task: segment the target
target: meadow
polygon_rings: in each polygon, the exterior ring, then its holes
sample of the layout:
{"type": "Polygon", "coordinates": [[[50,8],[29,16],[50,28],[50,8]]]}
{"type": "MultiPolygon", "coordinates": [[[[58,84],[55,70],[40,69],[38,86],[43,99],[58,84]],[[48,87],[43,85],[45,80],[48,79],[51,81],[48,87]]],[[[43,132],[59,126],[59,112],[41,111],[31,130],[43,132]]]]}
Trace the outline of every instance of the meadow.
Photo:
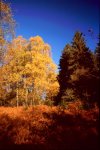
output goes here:
{"type": "Polygon", "coordinates": [[[78,109],[76,108],[75,104],[70,104],[68,108],[64,109],[60,107],[56,107],[54,106],[52,107],[44,105],[39,105],[31,107],[0,107],[0,148],[3,149],[29,149],[34,148],[32,149],[55,150],[78,150],[82,149],[87,150],[98,150],[98,127],[99,111],[97,107],[94,108],[87,111],[88,110],[78,109]]]}

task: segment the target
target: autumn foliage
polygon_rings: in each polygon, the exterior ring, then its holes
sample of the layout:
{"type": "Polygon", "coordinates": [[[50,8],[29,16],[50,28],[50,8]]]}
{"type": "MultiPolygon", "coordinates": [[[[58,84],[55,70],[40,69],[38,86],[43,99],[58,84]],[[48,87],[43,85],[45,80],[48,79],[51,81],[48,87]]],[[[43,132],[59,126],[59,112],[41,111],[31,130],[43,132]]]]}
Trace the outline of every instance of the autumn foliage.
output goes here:
{"type": "Polygon", "coordinates": [[[95,53],[88,49],[82,32],[76,32],[73,40],[71,44],[67,44],[64,49],[61,56],[59,64],[59,73],[57,66],[54,62],[52,58],[50,45],[46,43],[40,36],[33,36],[28,39],[26,39],[21,36],[15,37],[14,29],[15,23],[10,6],[4,0],[0,0],[0,10],[1,14],[0,19],[0,77],[0,150],[3,149],[14,149],[18,148],[18,150],[26,149],[57,150],[98,150],[99,126],[99,107],[98,109],[100,98],[99,90],[100,80],[100,41],[97,47],[95,53]]]}
{"type": "Polygon", "coordinates": [[[14,146],[18,146],[19,144],[19,149],[22,145],[25,149],[27,146],[36,147],[46,150],[52,149],[56,150],[57,149],[88,149],[94,148],[96,150],[98,145],[98,110],[95,106],[95,109],[89,111],[81,110],[83,109],[78,109],[76,110],[73,104],[72,105],[69,105],[68,109],[63,109],[60,107],[50,107],[43,105],[31,107],[30,108],[24,107],[14,108],[6,107],[8,108],[2,107],[0,109],[0,143],[1,149],[4,145],[5,149],[7,145],[9,146],[13,145],[14,146]]]}
{"type": "Polygon", "coordinates": [[[0,68],[1,75],[0,92],[1,90],[0,97],[0,105],[14,106],[25,105],[29,105],[40,104],[42,100],[51,99],[55,96],[57,95],[58,90],[59,86],[56,78],[57,74],[56,72],[57,68],[56,64],[53,61],[50,54],[51,54],[50,46],[44,42],[42,38],[40,36],[32,37],[28,40],[24,39],[21,35],[15,39],[9,44],[7,46],[7,50],[6,54],[4,58],[4,63],[0,68]],[[1,94],[4,93],[6,94],[1,94]]]}

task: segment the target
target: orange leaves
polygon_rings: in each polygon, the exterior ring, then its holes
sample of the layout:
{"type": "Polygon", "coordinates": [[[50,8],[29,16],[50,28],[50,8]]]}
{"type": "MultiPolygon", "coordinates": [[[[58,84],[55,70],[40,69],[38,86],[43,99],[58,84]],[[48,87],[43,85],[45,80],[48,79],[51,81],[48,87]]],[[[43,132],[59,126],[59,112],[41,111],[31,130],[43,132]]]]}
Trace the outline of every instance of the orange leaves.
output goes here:
{"type": "Polygon", "coordinates": [[[89,147],[96,146],[93,142],[95,139],[95,143],[96,142],[98,134],[97,127],[96,129],[97,124],[96,120],[93,119],[97,119],[98,113],[97,108],[95,108],[95,110],[86,111],[82,110],[78,111],[74,109],[72,112],[70,109],[63,110],[63,112],[60,108],[56,107],[50,107],[43,105],[39,105],[41,106],[37,106],[31,107],[26,109],[22,107],[16,108],[7,108],[1,107],[0,110],[0,142],[12,144],[19,144],[17,145],[26,144],[39,144],[37,145],[43,144],[48,150],[48,144],[52,146],[53,149],[56,144],[56,148],[59,148],[59,142],[62,148],[64,144],[67,150],[68,143],[70,146],[70,148],[76,148],[77,150],[77,145],[78,147],[80,142],[82,146],[88,146],[88,142],[91,142],[91,146],[90,144],[89,147]]]}
{"type": "Polygon", "coordinates": [[[51,50],[50,46],[51,45],[49,45],[45,43],[44,43],[43,39],[39,36],[35,36],[37,37],[31,37],[29,40],[30,50],[34,51],[35,53],[39,53],[46,56],[51,57],[50,52],[50,48],[51,50]]]}
{"type": "Polygon", "coordinates": [[[41,144],[42,144],[44,148],[42,149],[47,150],[54,149],[62,150],[63,146],[66,149],[77,149],[77,148],[81,149],[82,147],[85,149],[96,149],[97,146],[98,132],[96,127],[98,122],[94,121],[94,118],[97,118],[98,112],[97,108],[94,108],[97,110],[86,111],[82,110],[76,113],[75,112],[75,108],[73,112],[72,113],[70,109],[63,110],[63,111],[57,107],[50,107],[42,105],[38,106],[37,106],[31,107],[26,109],[22,107],[16,108],[7,108],[1,107],[0,110],[0,142],[4,143],[5,145],[10,144],[16,144],[20,146],[20,145],[24,144],[25,148],[26,148],[27,144],[29,149],[29,143],[34,149],[34,145],[39,145],[37,146],[41,148],[41,144]],[[83,117],[87,115],[88,114],[87,119],[83,117]],[[94,116],[91,116],[93,112],[94,116]]]}
{"type": "Polygon", "coordinates": [[[30,40],[34,45],[43,44],[44,44],[44,43],[43,39],[39,36],[34,36],[36,37],[31,37],[30,40]]]}
{"type": "Polygon", "coordinates": [[[14,22],[12,12],[10,7],[11,6],[4,1],[5,0],[0,0],[0,10],[1,14],[0,12],[1,17],[0,20],[1,18],[0,23],[0,33],[1,37],[3,37],[4,39],[5,35],[7,39],[9,35],[9,32],[12,36],[13,37],[14,37],[14,33],[15,21],[14,22]]]}
{"type": "Polygon", "coordinates": [[[0,1],[0,7],[1,5],[0,10],[1,11],[6,13],[9,12],[10,9],[8,5],[2,1],[0,1]]]}
{"type": "MultiPolygon", "coordinates": [[[[5,86],[6,98],[8,93],[6,89],[9,85],[11,92],[15,93],[16,98],[15,99],[16,103],[16,105],[20,104],[21,105],[26,103],[26,102],[30,105],[35,102],[38,104],[43,103],[42,99],[43,100],[48,98],[49,100],[53,98],[52,97],[57,95],[59,86],[57,79],[57,75],[56,70],[57,72],[57,67],[55,63],[53,61],[50,55],[50,46],[44,42],[42,38],[40,36],[32,37],[28,40],[24,39],[22,36],[18,36],[18,37],[12,40],[11,44],[7,44],[7,52],[4,58],[4,65],[2,66],[3,78],[2,86],[4,81],[5,82],[5,86]]],[[[15,104],[15,103],[11,102],[11,105],[15,104]]],[[[2,88],[3,90],[3,85],[2,88]]]]}

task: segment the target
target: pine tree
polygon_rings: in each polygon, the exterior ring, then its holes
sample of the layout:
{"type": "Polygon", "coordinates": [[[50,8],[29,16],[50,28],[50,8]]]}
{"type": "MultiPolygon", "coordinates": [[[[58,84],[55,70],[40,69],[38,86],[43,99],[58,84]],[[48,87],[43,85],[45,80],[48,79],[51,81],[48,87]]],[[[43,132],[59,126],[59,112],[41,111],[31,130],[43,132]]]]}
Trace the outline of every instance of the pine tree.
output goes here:
{"type": "Polygon", "coordinates": [[[77,60],[74,62],[78,65],[75,66],[77,66],[72,75],[72,77],[76,78],[76,80],[73,80],[72,78],[72,83],[75,88],[76,91],[75,91],[80,99],[84,101],[83,102],[87,103],[92,104],[93,100],[94,102],[95,92],[95,86],[94,88],[95,82],[95,66],[92,52],[87,47],[85,41],[85,40],[82,33],[78,32],[77,31],[73,39],[72,46],[74,49],[75,53],[75,57],[73,59],[77,60]]]}
{"type": "Polygon", "coordinates": [[[72,54],[72,49],[71,45],[67,44],[64,49],[62,53],[62,55],[60,59],[59,67],[59,71],[58,80],[60,86],[58,95],[56,99],[56,104],[59,104],[62,100],[66,101],[68,100],[67,97],[67,90],[71,89],[70,78],[71,75],[73,71],[73,67],[72,69],[71,66],[73,63],[72,58],[71,60],[72,54]]]}
{"type": "Polygon", "coordinates": [[[87,103],[87,102],[92,103],[93,99],[95,95],[95,89],[94,85],[95,81],[95,68],[93,55],[92,53],[86,45],[85,40],[82,33],[80,32],[76,32],[74,36],[73,41],[71,45],[67,45],[64,49],[60,60],[59,69],[58,81],[60,86],[59,93],[56,100],[57,104],[61,102],[62,100],[67,101],[81,99],[79,100],[83,100],[83,102],[87,103]],[[91,102],[90,101],[91,99],[91,102]]]}
{"type": "Polygon", "coordinates": [[[95,51],[96,59],[96,63],[99,73],[100,71],[100,33],[99,35],[99,39],[98,37],[99,42],[98,43],[95,51]]]}
{"type": "Polygon", "coordinates": [[[99,92],[100,88],[100,33],[99,35],[98,42],[95,52],[94,56],[95,54],[95,58],[96,70],[96,82],[95,80],[96,84],[96,90],[95,88],[96,92],[96,99],[99,106],[100,108],[100,90],[99,92]]]}

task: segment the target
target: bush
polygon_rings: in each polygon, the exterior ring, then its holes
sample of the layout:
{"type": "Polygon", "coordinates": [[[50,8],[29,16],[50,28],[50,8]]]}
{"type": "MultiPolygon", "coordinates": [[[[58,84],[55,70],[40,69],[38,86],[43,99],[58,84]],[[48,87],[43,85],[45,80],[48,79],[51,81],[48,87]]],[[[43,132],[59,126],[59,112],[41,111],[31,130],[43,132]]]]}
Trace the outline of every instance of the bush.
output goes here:
{"type": "Polygon", "coordinates": [[[73,89],[66,89],[66,92],[65,90],[64,94],[61,99],[63,100],[61,101],[69,101],[67,102],[73,101],[78,98],[76,96],[73,89]]]}
{"type": "Polygon", "coordinates": [[[64,100],[62,100],[59,105],[60,105],[61,108],[64,109],[68,108],[68,102],[67,102],[64,100]]]}
{"type": "Polygon", "coordinates": [[[49,106],[53,106],[54,101],[53,103],[53,101],[48,99],[49,100],[46,100],[42,103],[45,105],[49,106]]]}
{"type": "Polygon", "coordinates": [[[28,107],[27,111],[22,107],[17,107],[19,108],[13,107],[0,107],[0,150],[2,145],[4,147],[1,149],[17,149],[15,148],[8,148],[9,145],[16,145],[21,146],[17,148],[19,149],[26,149],[26,145],[28,150],[29,149],[35,149],[37,150],[39,148],[34,148],[35,145],[39,145],[41,150],[62,150],[62,147],[65,147],[64,150],[67,149],[89,149],[94,149],[96,150],[98,138],[98,130],[97,128],[99,116],[99,111],[98,107],[93,108],[95,109],[87,110],[81,110],[79,111],[73,108],[81,104],[80,101],[78,101],[73,103],[71,102],[62,102],[62,106],[67,103],[70,105],[70,109],[63,110],[58,108],[59,107],[51,107],[44,105],[39,105],[31,107],[28,107]],[[23,144],[24,148],[20,148],[23,144]],[[29,145],[34,147],[30,148],[29,145]],[[43,145],[43,148],[40,146],[43,145]]]}

